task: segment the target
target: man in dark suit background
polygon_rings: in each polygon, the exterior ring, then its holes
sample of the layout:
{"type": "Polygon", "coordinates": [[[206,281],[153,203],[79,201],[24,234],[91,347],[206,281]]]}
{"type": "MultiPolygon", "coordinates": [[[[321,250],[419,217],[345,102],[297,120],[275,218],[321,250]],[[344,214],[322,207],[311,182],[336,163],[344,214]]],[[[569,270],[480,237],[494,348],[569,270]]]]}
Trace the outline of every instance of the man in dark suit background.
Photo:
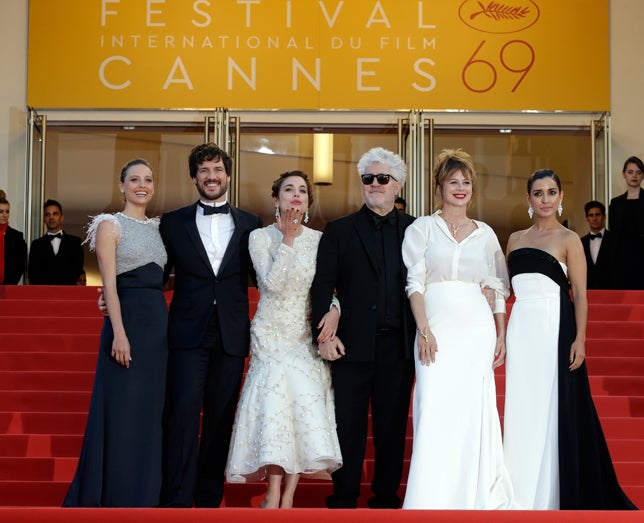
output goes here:
{"type": "Polygon", "coordinates": [[[610,233],[605,227],[606,210],[604,204],[598,201],[593,200],[586,203],[584,207],[585,211],[586,219],[589,225],[590,232],[581,238],[586,258],[587,266],[587,289],[606,289],[610,288],[611,274],[610,259],[611,261],[611,240],[610,233]]]}
{"type": "MultiPolygon", "coordinates": [[[[355,508],[359,496],[370,406],[372,415],[372,431],[375,450],[375,470],[371,488],[374,496],[368,500],[370,508],[398,508],[401,502],[397,492],[401,481],[409,403],[414,374],[413,345],[415,330],[413,318],[404,290],[407,272],[400,253],[405,230],[414,218],[394,208],[394,201],[405,182],[406,167],[400,156],[381,148],[374,148],[363,155],[358,164],[358,172],[361,176],[364,205],[359,211],[328,224],[319,244],[316,274],[312,288],[312,326],[317,325],[327,310],[335,289],[342,310],[336,338],[319,344],[320,355],[331,362],[338,436],[343,458],[343,467],[333,473],[333,494],[326,499],[328,508],[355,508]]],[[[314,340],[319,335],[313,327],[314,340]]]]}
{"type": "Polygon", "coordinates": [[[36,285],[76,285],[83,268],[84,260],[84,255],[81,238],[68,234],[63,231],[64,216],[61,204],[57,200],[49,199],[43,205],[44,217],[44,222],[47,230],[46,234],[32,242],[29,254],[28,271],[29,283],[36,285]]]}
{"type": "Polygon", "coordinates": [[[206,143],[192,149],[189,159],[190,176],[200,196],[200,201],[162,215],[160,230],[168,255],[168,272],[174,267],[174,294],[170,305],[168,334],[170,346],[166,428],[166,467],[163,504],[176,507],[219,507],[223,497],[224,472],[236,407],[249,341],[248,281],[252,266],[248,250],[248,238],[251,231],[261,226],[261,218],[227,204],[227,193],[232,171],[232,161],[228,154],[214,144],[206,143]],[[201,440],[199,445],[200,413],[203,409],[201,440]]]}

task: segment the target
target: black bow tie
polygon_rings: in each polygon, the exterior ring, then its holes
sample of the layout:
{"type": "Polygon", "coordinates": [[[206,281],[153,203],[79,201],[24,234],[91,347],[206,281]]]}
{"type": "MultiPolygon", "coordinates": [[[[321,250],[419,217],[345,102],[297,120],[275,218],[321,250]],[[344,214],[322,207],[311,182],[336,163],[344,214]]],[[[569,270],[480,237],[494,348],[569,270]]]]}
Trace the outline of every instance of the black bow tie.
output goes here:
{"type": "Polygon", "coordinates": [[[48,234],[50,241],[53,241],[53,239],[57,238],[61,239],[64,233],[60,232],[55,234],[48,233],[48,234]]]}
{"type": "Polygon", "coordinates": [[[597,238],[601,239],[602,237],[602,232],[595,234],[590,233],[590,240],[596,239],[597,238]]]}
{"type": "Polygon", "coordinates": [[[207,205],[199,201],[199,205],[202,207],[204,215],[221,214],[228,214],[230,211],[230,207],[228,203],[218,206],[213,206],[207,205]]]}

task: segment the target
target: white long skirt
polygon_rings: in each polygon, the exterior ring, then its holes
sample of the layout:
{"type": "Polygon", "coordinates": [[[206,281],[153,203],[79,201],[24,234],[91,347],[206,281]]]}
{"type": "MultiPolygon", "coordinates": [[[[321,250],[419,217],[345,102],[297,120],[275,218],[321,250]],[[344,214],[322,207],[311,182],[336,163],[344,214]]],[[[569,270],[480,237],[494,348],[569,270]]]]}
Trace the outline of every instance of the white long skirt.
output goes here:
{"type": "Polygon", "coordinates": [[[497,509],[510,508],[512,501],[512,488],[504,463],[502,440],[496,401],[496,390],[492,366],[496,341],[496,331],[492,312],[478,285],[459,282],[442,282],[429,285],[424,295],[425,305],[430,327],[437,340],[438,350],[435,363],[428,366],[420,366],[416,347],[416,382],[413,401],[414,444],[403,509],[497,509]]]}

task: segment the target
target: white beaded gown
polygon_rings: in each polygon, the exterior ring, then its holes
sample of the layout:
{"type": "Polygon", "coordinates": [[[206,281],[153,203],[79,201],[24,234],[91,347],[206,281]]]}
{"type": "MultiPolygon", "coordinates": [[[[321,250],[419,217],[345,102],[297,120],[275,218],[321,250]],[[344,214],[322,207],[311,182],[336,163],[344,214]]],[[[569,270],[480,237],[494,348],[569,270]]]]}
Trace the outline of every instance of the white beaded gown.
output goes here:
{"type": "Polygon", "coordinates": [[[333,395],[329,366],[318,354],[312,342],[311,327],[308,318],[310,307],[310,289],[316,269],[316,255],[321,232],[304,227],[291,248],[282,243],[282,233],[272,225],[252,232],[249,239],[249,250],[257,276],[260,299],[251,327],[250,363],[237,409],[226,470],[226,479],[230,482],[260,481],[267,476],[267,465],[279,465],[289,474],[301,473],[310,477],[330,479],[330,473],[341,466],[342,461],[336,430],[333,395]]]}
{"type": "Polygon", "coordinates": [[[427,366],[419,364],[417,345],[415,343],[416,379],[413,400],[413,449],[403,509],[496,509],[511,508],[513,496],[511,483],[504,465],[501,431],[496,402],[496,392],[493,368],[496,334],[493,312],[481,291],[483,285],[494,289],[496,295],[495,312],[505,312],[505,299],[510,293],[504,257],[496,236],[490,227],[476,220],[477,229],[459,243],[449,232],[444,220],[437,214],[419,218],[407,229],[403,245],[403,259],[408,269],[407,295],[420,292],[423,296],[430,329],[436,338],[438,347],[435,363],[427,366]]]}

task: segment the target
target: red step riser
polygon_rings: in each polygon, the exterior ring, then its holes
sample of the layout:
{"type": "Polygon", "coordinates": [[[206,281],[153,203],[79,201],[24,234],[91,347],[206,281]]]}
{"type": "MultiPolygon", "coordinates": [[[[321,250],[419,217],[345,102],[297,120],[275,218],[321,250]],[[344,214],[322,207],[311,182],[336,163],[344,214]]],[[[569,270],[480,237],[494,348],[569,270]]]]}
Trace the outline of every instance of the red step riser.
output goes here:
{"type": "MultiPolygon", "coordinates": [[[[27,482],[5,481],[0,483],[0,506],[51,507],[60,506],[69,486],[68,482],[27,482]]],[[[266,485],[262,483],[249,483],[247,484],[226,484],[225,489],[225,497],[222,506],[233,507],[258,507],[261,500],[265,496],[266,485]]],[[[302,482],[298,486],[294,503],[296,507],[319,508],[324,508],[324,501],[327,495],[331,494],[332,488],[330,482],[302,482]]],[[[624,485],[624,490],[631,500],[638,506],[644,506],[644,487],[624,485]]],[[[366,508],[366,501],[371,495],[369,483],[362,483],[361,488],[361,495],[359,501],[359,508],[366,508]]],[[[403,484],[399,492],[400,497],[404,495],[405,484],[403,484]]]]}
{"type": "Polygon", "coordinates": [[[92,389],[94,378],[94,371],[80,371],[76,372],[58,371],[55,370],[51,371],[0,371],[0,390],[27,391],[39,391],[43,392],[58,391],[73,391],[86,392],[92,389]]]}
{"type": "Polygon", "coordinates": [[[0,317],[8,316],[21,317],[47,317],[47,316],[83,318],[94,318],[100,315],[97,306],[97,300],[90,301],[86,300],[44,300],[40,301],[28,300],[0,300],[0,317]]]}
{"type": "Polygon", "coordinates": [[[0,456],[5,457],[79,457],[82,442],[82,435],[47,435],[0,435],[0,456]]]}
{"type": "Polygon", "coordinates": [[[96,353],[100,337],[100,329],[94,333],[70,336],[62,334],[22,333],[3,333],[0,345],[0,356],[6,352],[40,352],[47,351],[52,354],[67,352],[86,353],[96,353]]]}
{"type": "Polygon", "coordinates": [[[80,353],[63,352],[59,353],[44,352],[38,353],[32,352],[20,353],[0,352],[0,369],[7,371],[43,371],[47,370],[54,371],[58,370],[75,372],[78,371],[90,372],[95,370],[97,358],[98,344],[94,348],[94,352],[80,353]]]}
{"type": "Polygon", "coordinates": [[[42,334],[63,334],[67,335],[86,334],[91,334],[100,332],[104,319],[102,316],[97,315],[96,317],[78,317],[74,318],[64,317],[43,317],[37,318],[33,317],[9,316],[0,317],[0,332],[11,334],[14,333],[33,332],[35,323],[37,326],[37,331],[42,334]]]}

